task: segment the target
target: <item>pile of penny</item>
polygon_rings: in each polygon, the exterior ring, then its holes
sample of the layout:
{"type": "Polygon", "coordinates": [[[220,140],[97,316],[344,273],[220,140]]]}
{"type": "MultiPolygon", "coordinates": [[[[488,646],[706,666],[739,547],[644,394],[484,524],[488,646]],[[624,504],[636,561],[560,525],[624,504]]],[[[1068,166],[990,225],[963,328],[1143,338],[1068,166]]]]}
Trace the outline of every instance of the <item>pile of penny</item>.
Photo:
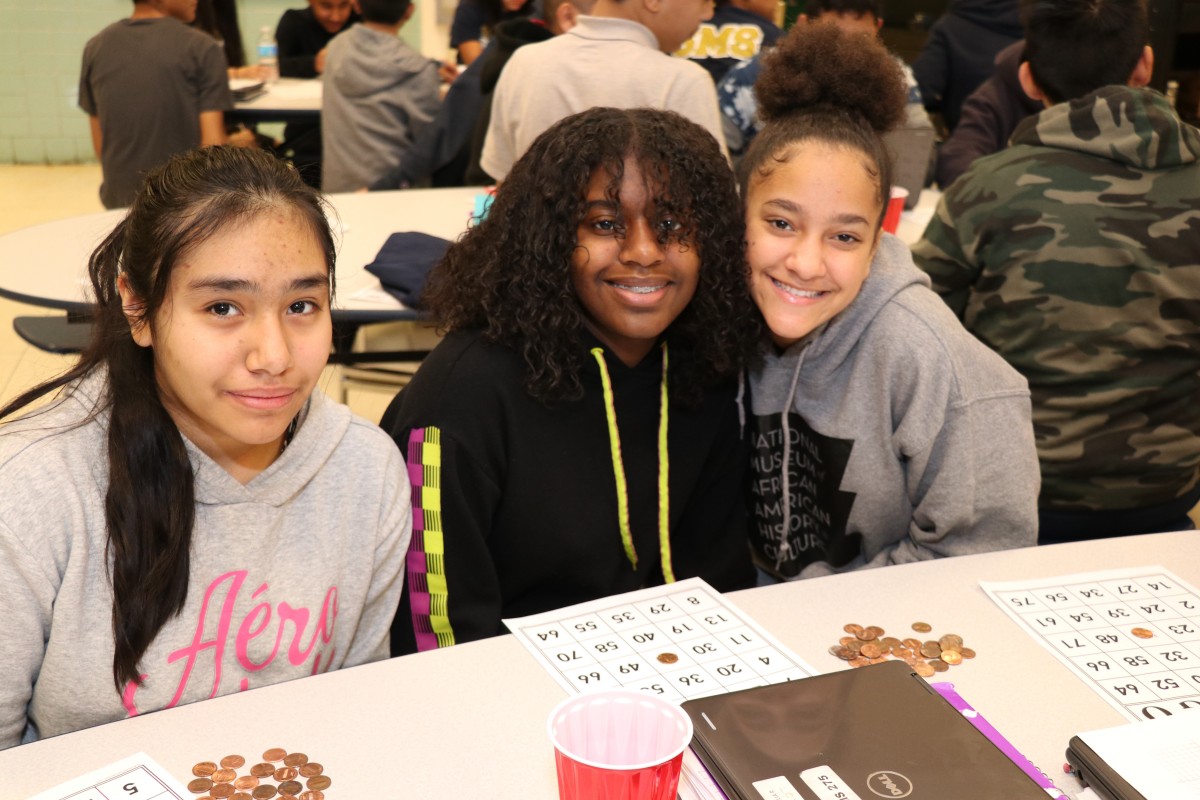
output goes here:
{"type": "MultiPolygon", "coordinates": [[[[844,626],[845,636],[829,649],[830,654],[856,668],[893,659],[906,661],[919,675],[927,678],[960,664],[966,659],[973,659],[976,655],[975,651],[963,645],[963,638],[955,634],[946,634],[937,639],[920,639],[913,637],[902,639],[885,635],[885,630],[877,626],[866,627],[852,623],[844,626]]],[[[913,632],[929,635],[933,628],[928,623],[916,622],[911,625],[913,632]]]]}
{"type": "Polygon", "coordinates": [[[187,789],[194,794],[201,795],[197,800],[325,800],[324,791],[330,787],[331,781],[321,764],[309,761],[308,756],[302,753],[289,753],[282,748],[272,748],[262,753],[262,762],[250,766],[245,775],[238,772],[246,765],[246,759],[240,755],[228,755],[219,762],[205,761],[195,764],[191,770],[196,779],[190,780],[187,789]]]}

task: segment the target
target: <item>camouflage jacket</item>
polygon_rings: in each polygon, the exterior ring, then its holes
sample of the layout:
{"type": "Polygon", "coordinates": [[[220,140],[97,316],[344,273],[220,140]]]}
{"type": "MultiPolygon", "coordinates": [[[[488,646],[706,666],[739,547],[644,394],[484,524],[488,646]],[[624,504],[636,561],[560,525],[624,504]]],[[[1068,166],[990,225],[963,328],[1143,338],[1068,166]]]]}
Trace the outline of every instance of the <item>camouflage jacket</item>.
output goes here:
{"type": "Polygon", "coordinates": [[[915,260],[932,278],[933,286],[976,336],[1000,354],[1029,380],[1042,476],[1041,508],[1057,510],[1136,508],[1169,502],[1196,486],[1200,470],[1200,131],[1182,123],[1158,92],[1113,85],[1069,103],[1057,104],[1020,123],[1007,150],[984,158],[947,189],[922,241],[914,249],[915,260]]]}

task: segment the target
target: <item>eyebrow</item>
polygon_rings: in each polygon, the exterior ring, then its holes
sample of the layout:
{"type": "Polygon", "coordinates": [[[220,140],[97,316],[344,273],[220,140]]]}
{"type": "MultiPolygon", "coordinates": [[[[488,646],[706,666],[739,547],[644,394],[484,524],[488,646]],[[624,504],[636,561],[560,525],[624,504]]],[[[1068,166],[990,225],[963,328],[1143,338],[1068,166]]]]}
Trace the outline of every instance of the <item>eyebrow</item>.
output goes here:
{"type": "MultiPolygon", "coordinates": [[[[260,285],[253,281],[237,278],[228,278],[215,277],[188,282],[187,291],[209,291],[235,293],[256,293],[262,290],[260,285]]],[[[327,275],[319,274],[294,279],[286,288],[287,292],[301,291],[310,289],[328,287],[329,279],[327,275]]]]}
{"type": "MultiPolygon", "coordinates": [[[[800,214],[805,213],[804,207],[790,200],[782,198],[777,198],[766,201],[763,205],[776,207],[788,212],[795,214],[800,214]]],[[[870,221],[860,215],[852,213],[843,213],[835,216],[829,221],[841,224],[860,224],[869,225],[870,221]]]]}

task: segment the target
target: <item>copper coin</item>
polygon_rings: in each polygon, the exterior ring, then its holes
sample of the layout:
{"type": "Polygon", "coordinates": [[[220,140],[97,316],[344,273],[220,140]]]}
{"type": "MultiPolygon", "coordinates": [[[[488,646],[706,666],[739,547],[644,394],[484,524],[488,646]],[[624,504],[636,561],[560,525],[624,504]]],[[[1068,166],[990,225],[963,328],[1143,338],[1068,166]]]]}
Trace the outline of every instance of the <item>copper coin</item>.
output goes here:
{"type": "Polygon", "coordinates": [[[194,776],[206,778],[212,775],[217,769],[217,765],[213,762],[207,761],[205,762],[200,762],[193,766],[192,771],[194,776]]]}
{"type": "Polygon", "coordinates": [[[264,784],[255,788],[251,793],[254,800],[269,800],[277,795],[277,790],[274,785],[264,784]]]}
{"type": "Polygon", "coordinates": [[[866,629],[870,631],[875,634],[875,638],[884,637],[885,631],[882,627],[872,625],[866,629]]]}
{"type": "Polygon", "coordinates": [[[926,678],[931,677],[935,674],[935,670],[927,662],[919,661],[913,666],[914,671],[922,677],[926,678]]]}
{"type": "Polygon", "coordinates": [[[839,643],[844,646],[850,645],[849,644],[854,641],[857,641],[856,637],[850,636],[844,636],[839,639],[839,643]]]}
{"type": "Polygon", "coordinates": [[[845,646],[841,645],[834,645],[829,648],[828,652],[836,657],[842,657],[838,654],[841,652],[849,652],[845,646]]]}
{"type": "Polygon", "coordinates": [[[225,768],[237,769],[241,767],[245,764],[245,758],[237,754],[227,756],[221,760],[220,765],[225,768]]]}
{"type": "Polygon", "coordinates": [[[916,651],[920,649],[922,642],[915,638],[910,638],[903,639],[904,646],[914,651],[916,651]]]}
{"type": "Polygon", "coordinates": [[[331,784],[331,779],[325,775],[320,775],[307,779],[306,784],[306,788],[314,790],[323,791],[329,788],[331,784]]]}
{"type": "Polygon", "coordinates": [[[927,633],[931,631],[933,627],[929,624],[924,622],[914,622],[911,627],[914,631],[922,633],[927,633]]]}
{"type": "Polygon", "coordinates": [[[961,664],[962,660],[962,656],[960,652],[953,650],[947,650],[942,652],[941,656],[941,660],[947,664],[952,666],[961,664]]]}
{"type": "Polygon", "coordinates": [[[869,628],[860,631],[855,634],[858,639],[865,642],[875,640],[879,635],[869,628]]]}
{"type": "Polygon", "coordinates": [[[948,634],[943,636],[939,640],[939,645],[944,649],[958,647],[956,648],[961,648],[963,644],[963,640],[960,636],[953,634],[948,634]]]}
{"type": "Polygon", "coordinates": [[[965,659],[972,659],[976,657],[976,652],[972,649],[967,647],[963,647],[960,652],[961,656],[965,659]]]}
{"type": "Polygon", "coordinates": [[[1137,627],[1132,629],[1131,633],[1138,638],[1147,639],[1151,638],[1155,635],[1149,629],[1137,627]]]}
{"type": "Polygon", "coordinates": [[[282,793],[278,796],[278,800],[298,800],[298,796],[284,793],[282,793]]]}
{"type": "Polygon", "coordinates": [[[847,645],[847,648],[857,655],[860,651],[864,643],[858,639],[854,639],[851,643],[847,645]]]}
{"type": "Polygon", "coordinates": [[[862,631],[863,627],[859,625],[851,623],[844,625],[843,630],[845,632],[854,635],[856,635],[862,631]]]}
{"type": "Polygon", "coordinates": [[[936,672],[944,672],[948,670],[949,666],[946,662],[940,659],[931,659],[928,663],[934,670],[936,672]]]}
{"type": "Polygon", "coordinates": [[[280,782],[292,780],[297,776],[298,772],[296,768],[290,767],[281,767],[275,770],[274,775],[275,780],[280,782]]]}
{"type": "Polygon", "coordinates": [[[189,792],[196,794],[201,794],[209,791],[213,786],[213,782],[207,778],[196,778],[189,782],[188,787],[189,792]]]}
{"type": "Polygon", "coordinates": [[[250,793],[242,791],[243,792],[236,792],[229,800],[253,800],[252,796],[250,793]]]}
{"type": "Polygon", "coordinates": [[[269,762],[281,762],[286,757],[287,753],[283,748],[272,748],[265,751],[262,756],[264,761],[269,762]]]}
{"type": "Polygon", "coordinates": [[[879,658],[882,652],[881,648],[877,643],[869,642],[864,644],[860,651],[862,656],[872,659],[879,658]]]}
{"type": "Polygon", "coordinates": [[[851,660],[847,663],[852,667],[857,668],[868,665],[870,662],[870,660],[861,656],[857,656],[851,660]]]}
{"type": "Polygon", "coordinates": [[[237,778],[234,782],[234,787],[239,790],[252,789],[258,785],[260,781],[258,777],[251,775],[245,775],[237,778]]]}
{"type": "Polygon", "coordinates": [[[237,776],[236,770],[228,768],[218,769],[211,777],[214,783],[231,783],[237,776]]]}
{"type": "Polygon", "coordinates": [[[283,794],[295,795],[302,791],[303,787],[299,781],[293,780],[288,780],[278,784],[278,791],[283,794]]]}
{"type": "Polygon", "coordinates": [[[669,664],[676,663],[679,659],[678,654],[667,652],[658,654],[657,659],[660,663],[669,664]]]}
{"type": "Polygon", "coordinates": [[[308,762],[299,768],[299,775],[306,778],[320,775],[323,771],[323,765],[316,762],[308,762]]]}
{"type": "Polygon", "coordinates": [[[250,769],[250,774],[255,777],[262,778],[273,775],[275,767],[271,764],[263,762],[255,765],[250,769]]]}
{"type": "Polygon", "coordinates": [[[214,786],[210,792],[214,800],[226,800],[232,796],[235,791],[231,783],[222,783],[214,786]]]}
{"type": "Polygon", "coordinates": [[[300,795],[300,800],[324,800],[324,795],[322,791],[309,790],[300,795]]]}
{"type": "Polygon", "coordinates": [[[301,753],[291,753],[285,757],[283,763],[289,767],[298,767],[308,763],[308,755],[301,753]]]}
{"type": "Polygon", "coordinates": [[[902,646],[903,642],[899,638],[889,636],[882,639],[882,644],[889,648],[893,649],[902,646]]]}
{"type": "Polygon", "coordinates": [[[839,646],[834,649],[833,655],[842,660],[849,661],[857,656],[856,654],[848,648],[839,646]]]}
{"type": "Polygon", "coordinates": [[[939,658],[941,651],[940,645],[936,642],[929,641],[924,643],[920,648],[920,651],[923,656],[927,658],[939,658]]]}

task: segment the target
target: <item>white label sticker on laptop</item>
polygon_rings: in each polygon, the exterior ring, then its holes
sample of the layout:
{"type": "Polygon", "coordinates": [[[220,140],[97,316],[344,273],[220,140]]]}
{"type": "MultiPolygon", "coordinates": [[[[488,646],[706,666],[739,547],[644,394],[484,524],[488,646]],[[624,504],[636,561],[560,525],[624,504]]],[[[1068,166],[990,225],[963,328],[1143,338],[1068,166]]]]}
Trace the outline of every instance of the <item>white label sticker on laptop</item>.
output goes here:
{"type": "Polygon", "coordinates": [[[822,800],[862,800],[829,766],[821,766],[808,769],[800,773],[800,777],[809,788],[822,800]]]}
{"type": "Polygon", "coordinates": [[[798,791],[785,776],[760,780],[753,783],[754,788],[758,791],[764,800],[804,800],[798,791]]]}

